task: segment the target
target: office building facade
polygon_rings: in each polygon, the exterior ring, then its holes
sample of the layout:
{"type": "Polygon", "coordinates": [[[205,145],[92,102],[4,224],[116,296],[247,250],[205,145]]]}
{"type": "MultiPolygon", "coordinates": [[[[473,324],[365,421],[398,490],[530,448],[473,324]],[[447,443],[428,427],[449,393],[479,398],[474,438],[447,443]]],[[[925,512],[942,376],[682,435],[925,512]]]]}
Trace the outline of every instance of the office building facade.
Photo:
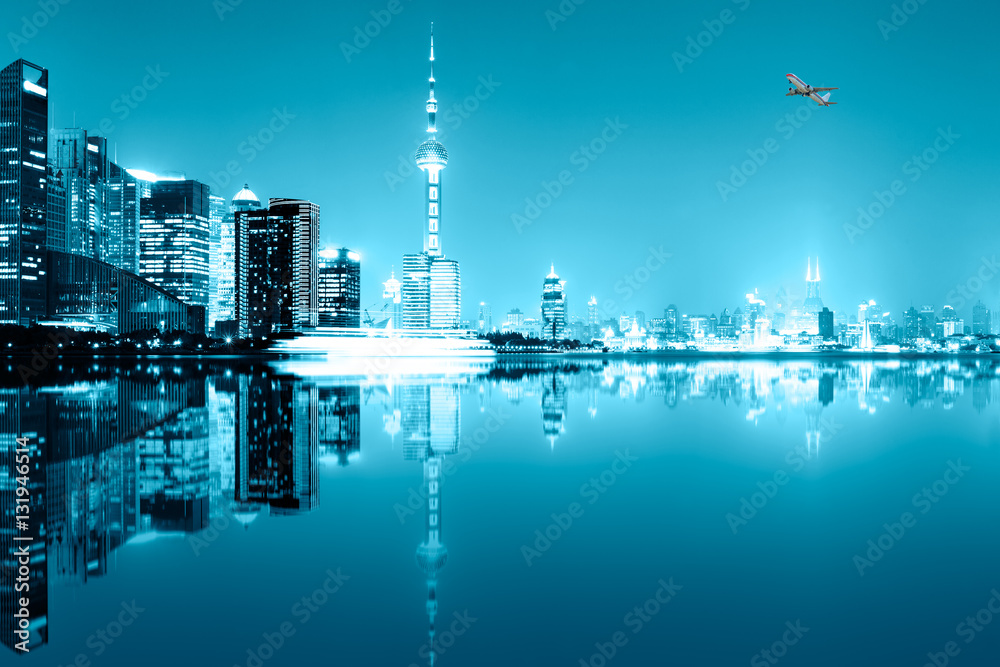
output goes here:
{"type": "Polygon", "coordinates": [[[318,320],[319,326],[357,328],[361,327],[361,305],[360,301],[361,287],[361,259],[359,254],[346,248],[324,249],[318,253],[319,270],[318,301],[319,313],[318,320]]]}
{"type": "Polygon", "coordinates": [[[5,157],[0,163],[0,323],[31,325],[44,316],[46,308],[46,259],[47,181],[48,71],[24,60],[18,60],[0,71],[0,151],[5,157]]]}

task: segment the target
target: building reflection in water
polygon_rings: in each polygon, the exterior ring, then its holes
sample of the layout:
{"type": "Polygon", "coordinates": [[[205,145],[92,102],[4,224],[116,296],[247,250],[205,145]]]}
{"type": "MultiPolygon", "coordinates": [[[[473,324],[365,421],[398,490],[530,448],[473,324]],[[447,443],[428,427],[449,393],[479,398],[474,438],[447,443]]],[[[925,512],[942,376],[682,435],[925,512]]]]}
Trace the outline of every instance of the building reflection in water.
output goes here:
{"type": "Polygon", "coordinates": [[[319,505],[319,390],[316,385],[293,377],[277,375],[265,366],[257,366],[250,372],[240,376],[236,395],[235,490],[236,510],[242,512],[256,512],[266,505],[272,514],[291,514],[314,511],[319,505]]]}
{"type": "MultiPolygon", "coordinates": [[[[751,425],[767,417],[802,424],[807,456],[817,456],[835,433],[824,411],[834,403],[871,413],[896,400],[914,407],[950,407],[967,400],[978,413],[1000,400],[1000,365],[980,358],[967,360],[831,362],[674,362],[499,360],[492,368],[458,376],[382,378],[302,377],[263,364],[205,365],[201,362],[123,362],[116,366],[59,367],[43,386],[26,387],[10,365],[0,384],[0,566],[13,569],[20,537],[30,536],[31,648],[48,642],[48,585],[82,585],[113,570],[115,550],[138,536],[196,532],[208,527],[211,518],[227,513],[246,525],[263,514],[282,515],[308,513],[320,507],[319,464],[345,466],[358,460],[361,449],[361,404],[377,392],[385,395],[383,422],[387,447],[401,441],[404,459],[422,463],[426,500],[425,534],[415,554],[427,584],[426,614],[430,645],[436,636],[439,575],[449,556],[442,532],[442,478],[446,457],[459,452],[462,393],[476,391],[480,412],[489,407],[495,389],[512,404],[537,399],[541,408],[538,442],[553,445],[557,438],[586,437],[569,426],[567,407],[571,395],[586,396],[588,419],[599,419],[601,400],[638,402],[661,399],[669,410],[694,401],[716,401],[744,413],[751,425]],[[26,484],[32,494],[29,530],[18,530],[14,510],[17,481],[11,475],[17,436],[28,438],[32,465],[26,484]]],[[[0,631],[8,648],[13,648],[13,618],[17,597],[9,578],[0,582],[0,631]]]]}

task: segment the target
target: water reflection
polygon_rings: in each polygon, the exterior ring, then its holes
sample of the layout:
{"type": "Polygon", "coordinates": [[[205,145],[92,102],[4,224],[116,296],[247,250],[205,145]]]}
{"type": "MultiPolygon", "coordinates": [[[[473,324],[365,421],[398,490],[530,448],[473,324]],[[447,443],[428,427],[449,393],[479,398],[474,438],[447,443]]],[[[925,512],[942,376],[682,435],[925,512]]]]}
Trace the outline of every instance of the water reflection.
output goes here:
{"type": "MultiPolygon", "coordinates": [[[[41,385],[23,386],[12,368],[0,380],[0,494],[4,504],[0,541],[4,568],[13,567],[17,536],[31,536],[31,648],[48,643],[48,586],[83,585],[114,570],[114,551],[130,541],[168,533],[197,534],[225,514],[248,526],[261,515],[283,516],[310,513],[320,508],[320,466],[355,466],[361,462],[362,406],[381,413],[382,433],[371,434],[369,446],[401,446],[402,458],[422,465],[425,529],[415,557],[425,578],[428,660],[434,663],[439,609],[437,581],[449,557],[443,531],[442,477],[447,457],[460,452],[463,395],[484,412],[492,406],[494,392],[512,405],[538,401],[538,441],[552,448],[569,433],[585,431],[587,420],[601,419],[603,402],[660,402],[670,410],[709,400],[743,413],[750,426],[769,416],[801,424],[807,456],[817,456],[832,430],[823,410],[835,402],[872,414],[895,400],[917,407],[949,409],[965,399],[980,413],[1000,398],[1000,365],[981,360],[814,363],[735,362],[669,363],[505,361],[473,368],[444,368],[432,374],[330,374],[328,369],[258,363],[144,362],[115,365],[59,366],[41,385]],[[32,497],[30,530],[20,532],[15,525],[13,455],[16,437],[29,438],[33,467],[27,481],[32,497]],[[587,411],[569,418],[570,398],[579,396],[587,411]]],[[[14,609],[15,590],[5,578],[0,609],[14,609]]],[[[12,649],[13,625],[7,613],[0,622],[5,643],[12,649]]]]}

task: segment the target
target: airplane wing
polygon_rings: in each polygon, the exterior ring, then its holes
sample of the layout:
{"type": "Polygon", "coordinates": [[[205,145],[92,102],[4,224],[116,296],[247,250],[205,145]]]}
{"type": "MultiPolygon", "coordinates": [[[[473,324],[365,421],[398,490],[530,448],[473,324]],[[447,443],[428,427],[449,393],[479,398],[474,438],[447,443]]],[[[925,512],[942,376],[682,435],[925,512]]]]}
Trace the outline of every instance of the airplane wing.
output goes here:
{"type": "Polygon", "coordinates": [[[798,94],[797,92],[789,92],[784,96],[790,96],[798,94]]]}
{"type": "Polygon", "coordinates": [[[839,89],[835,87],[820,87],[818,88],[814,88],[811,90],[816,91],[829,91],[839,89]]]}

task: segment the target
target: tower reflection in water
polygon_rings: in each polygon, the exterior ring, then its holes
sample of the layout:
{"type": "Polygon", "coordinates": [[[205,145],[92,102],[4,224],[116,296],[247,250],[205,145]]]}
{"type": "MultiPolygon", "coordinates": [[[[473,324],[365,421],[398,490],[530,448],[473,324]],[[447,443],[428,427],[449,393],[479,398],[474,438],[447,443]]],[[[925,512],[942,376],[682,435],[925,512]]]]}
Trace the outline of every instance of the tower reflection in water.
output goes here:
{"type": "Polygon", "coordinates": [[[442,468],[444,457],[458,452],[460,437],[460,412],[461,398],[459,388],[456,384],[432,384],[402,385],[398,390],[401,420],[400,433],[402,437],[404,460],[422,461],[426,511],[425,536],[416,553],[417,563],[426,576],[427,592],[426,610],[429,626],[428,630],[429,660],[433,665],[436,654],[434,650],[438,609],[437,586],[439,572],[447,562],[448,552],[443,540],[442,523],[442,468]]]}
{"type": "MultiPolygon", "coordinates": [[[[978,359],[965,361],[805,362],[604,363],[498,363],[488,369],[442,377],[412,376],[400,378],[320,377],[288,373],[265,364],[215,365],[199,362],[139,363],[58,368],[42,385],[25,386],[10,365],[0,384],[0,566],[13,569],[20,537],[30,537],[30,648],[48,643],[48,584],[81,585],[114,569],[114,551],[133,539],[150,539],[164,533],[197,534],[218,516],[229,515],[247,526],[263,514],[279,516],[312,512],[320,505],[319,465],[348,466],[361,452],[361,402],[378,388],[389,387],[382,423],[393,443],[401,441],[405,460],[421,462],[427,502],[425,534],[415,554],[427,584],[426,617],[430,646],[437,634],[439,576],[449,557],[442,530],[442,483],[445,458],[458,452],[461,439],[461,396],[467,390],[476,390],[481,410],[491,401],[493,388],[513,405],[531,400],[540,408],[538,440],[542,446],[576,435],[567,410],[571,395],[586,399],[588,419],[601,419],[601,402],[660,400],[670,410],[695,401],[718,401],[744,413],[749,426],[769,417],[801,424],[807,456],[818,456],[836,432],[836,425],[823,413],[833,402],[871,414],[894,400],[916,407],[950,407],[966,399],[980,412],[1000,398],[1000,365],[978,359]],[[12,475],[17,436],[27,438],[32,467],[24,482],[32,494],[28,530],[19,529],[14,511],[17,482],[12,475]]],[[[12,649],[17,595],[9,578],[0,582],[0,634],[12,649]]]]}

